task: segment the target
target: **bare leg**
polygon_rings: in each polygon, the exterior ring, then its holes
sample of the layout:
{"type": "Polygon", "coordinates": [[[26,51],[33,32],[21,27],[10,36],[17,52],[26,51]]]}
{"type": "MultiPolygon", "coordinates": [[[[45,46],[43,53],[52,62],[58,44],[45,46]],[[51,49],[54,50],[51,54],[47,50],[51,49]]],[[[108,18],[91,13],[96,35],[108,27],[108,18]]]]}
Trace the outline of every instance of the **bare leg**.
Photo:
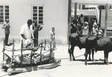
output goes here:
{"type": "Polygon", "coordinates": [[[74,46],[72,44],[71,48],[71,52],[73,60],[74,61],[75,60],[74,53],[74,46]]]}
{"type": "Polygon", "coordinates": [[[69,57],[70,57],[70,61],[72,61],[71,54],[71,49],[68,49],[69,57]]]}
{"type": "Polygon", "coordinates": [[[72,60],[72,57],[74,61],[75,59],[73,51],[74,53],[74,45],[70,45],[69,48],[68,52],[69,51],[70,60],[72,60]]]}

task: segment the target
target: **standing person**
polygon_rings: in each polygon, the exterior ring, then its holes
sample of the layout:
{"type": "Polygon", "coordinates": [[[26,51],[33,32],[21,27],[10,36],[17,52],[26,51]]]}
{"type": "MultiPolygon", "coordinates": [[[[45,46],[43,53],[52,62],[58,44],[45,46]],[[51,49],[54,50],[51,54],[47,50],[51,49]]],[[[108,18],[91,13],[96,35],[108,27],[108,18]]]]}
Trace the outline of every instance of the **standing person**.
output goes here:
{"type": "Polygon", "coordinates": [[[51,48],[56,49],[55,36],[55,28],[53,26],[50,32],[50,35],[51,39],[53,46],[52,44],[53,47],[51,48]]]}
{"type": "Polygon", "coordinates": [[[77,25],[76,27],[77,23],[77,21],[75,20],[73,20],[71,26],[71,34],[74,33],[76,33],[77,29],[77,25]]]}
{"type": "Polygon", "coordinates": [[[84,17],[82,13],[81,15],[80,15],[78,20],[79,24],[81,24],[82,27],[83,25],[85,21],[84,22],[84,17]]]}
{"type": "Polygon", "coordinates": [[[33,41],[33,37],[34,39],[33,35],[32,22],[32,20],[30,19],[28,19],[27,23],[22,26],[20,32],[21,40],[23,41],[23,45],[26,47],[32,43],[33,41]]]}
{"type": "Polygon", "coordinates": [[[4,42],[5,40],[5,45],[9,46],[8,45],[8,43],[10,31],[10,26],[9,21],[10,20],[6,19],[4,24],[2,28],[3,30],[4,28],[5,34],[5,39],[4,42]]]}
{"type": "Polygon", "coordinates": [[[37,47],[38,45],[38,39],[39,31],[42,30],[43,27],[37,24],[37,21],[34,21],[33,30],[34,30],[33,34],[34,38],[34,46],[37,47]]]}
{"type": "Polygon", "coordinates": [[[92,27],[93,29],[94,19],[91,19],[89,26],[89,33],[91,36],[92,27]]]}

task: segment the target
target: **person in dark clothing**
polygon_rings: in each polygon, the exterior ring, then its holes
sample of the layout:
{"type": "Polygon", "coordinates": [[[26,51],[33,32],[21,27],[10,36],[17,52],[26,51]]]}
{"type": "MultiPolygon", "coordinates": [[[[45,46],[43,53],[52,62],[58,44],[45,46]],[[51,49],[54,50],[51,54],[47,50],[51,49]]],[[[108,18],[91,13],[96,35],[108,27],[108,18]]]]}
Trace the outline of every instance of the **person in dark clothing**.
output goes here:
{"type": "Polygon", "coordinates": [[[94,19],[91,19],[89,26],[89,31],[90,35],[93,27],[94,21],[94,19]]]}
{"type": "Polygon", "coordinates": [[[73,20],[73,23],[71,25],[71,34],[74,33],[76,33],[77,30],[76,26],[76,22],[77,24],[76,20],[73,20]]]}
{"type": "Polygon", "coordinates": [[[37,47],[38,45],[38,37],[39,33],[37,33],[41,30],[42,30],[43,27],[37,24],[37,21],[34,21],[33,30],[35,31],[33,32],[34,38],[34,47],[37,47]]]}
{"type": "Polygon", "coordinates": [[[82,26],[84,25],[85,19],[84,21],[85,17],[84,18],[83,14],[81,14],[78,19],[79,24],[82,26]]]}
{"type": "Polygon", "coordinates": [[[4,39],[5,45],[8,45],[8,41],[10,32],[10,28],[9,21],[10,20],[6,19],[4,24],[2,28],[3,30],[4,28],[5,34],[5,41],[4,39]]]}

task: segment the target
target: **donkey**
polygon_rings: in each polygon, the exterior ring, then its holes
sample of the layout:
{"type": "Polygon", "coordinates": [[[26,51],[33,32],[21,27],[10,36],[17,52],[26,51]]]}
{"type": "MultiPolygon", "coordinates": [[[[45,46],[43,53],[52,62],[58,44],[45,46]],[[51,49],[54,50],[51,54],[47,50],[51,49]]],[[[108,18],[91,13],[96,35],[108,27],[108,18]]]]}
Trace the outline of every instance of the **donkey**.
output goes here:
{"type": "Polygon", "coordinates": [[[86,44],[89,46],[86,47],[85,60],[85,65],[87,65],[87,57],[91,49],[95,49],[95,51],[99,51],[103,50],[104,52],[104,63],[107,64],[108,64],[108,55],[111,50],[112,52],[112,39],[109,37],[99,37],[96,35],[97,36],[94,35],[92,36],[90,36],[90,37],[86,39],[86,44]]]}
{"type": "MultiPolygon", "coordinates": [[[[88,45],[87,46],[86,40],[89,36],[90,35],[85,35],[83,36],[76,32],[76,33],[71,34],[69,37],[69,48],[68,53],[69,51],[70,60],[75,60],[74,53],[74,47],[77,46],[81,49],[84,48],[86,49],[88,45]]],[[[89,60],[91,60],[90,53],[91,55],[91,52],[87,53],[89,54],[89,60]]],[[[92,54],[92,60],[93,58],[94,54],[93,56],[92,54]]],[[[90,51],[91,51],[91,50],[90,49],[90,51]]]]}

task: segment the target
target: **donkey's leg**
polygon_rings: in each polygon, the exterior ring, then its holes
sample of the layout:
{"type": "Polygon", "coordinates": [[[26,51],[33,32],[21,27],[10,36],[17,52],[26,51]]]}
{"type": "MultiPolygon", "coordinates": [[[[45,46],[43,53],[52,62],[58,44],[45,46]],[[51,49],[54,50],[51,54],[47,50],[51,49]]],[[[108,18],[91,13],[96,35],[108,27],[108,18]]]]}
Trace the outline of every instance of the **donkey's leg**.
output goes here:
{"type": "Polygon", "coordinates": [[[76,46],[72,45],[71,48],[71,53],[73,60],[75,60],[74,53],[74,47],[76,46]]]}
{"type": "Polygon", "coordinates": [[[71,45],[68,46],[68,51],[70,59],[70,62],[72,60],[71,55],[71,51],[72,53],[71,49],[71,45]]]}
{"type": "Polygon", "coordinates": [[[94,61],[94,49],[91,50],[92,54],[92,61],[94,61]]]}
{"type": "Polygon", "coordinates": [[[104,51],[104,63],[107,64],[108,64],[108,56],[109,52],[105,50],[104,51]]]}
{"type": "Polygon", "coordinates": [[[91,54],[92,50],[91,50],[88,52],[89,56],[89,61],[91,61],[91,54]]]}
{"type": "Polygon", "coordinates": [[[72,61],[72,55],[71,57],[72,53],[71,55],[71,49],[68,50],[69,53],[70,61],[72,61]]]}
{"type": "Polygon", "coordinates": [[[91,61],[91,54],[92,56],[92,61],[94,61],[94,49],[90,49],[92,50],[88,51],[89,57],[89,61],[91,61]]]}
{"type": "Polygon", "coordinates": [[[74,53],[74,49],[72,53],[73,61],[75,61],[74,53]]]}
{"type": "Polygon", "coordinates": [[[90,50],[91,49],[87,49],[86,47],[85,56],[85,65],[87,65],[87,57],[90,50]]]}

